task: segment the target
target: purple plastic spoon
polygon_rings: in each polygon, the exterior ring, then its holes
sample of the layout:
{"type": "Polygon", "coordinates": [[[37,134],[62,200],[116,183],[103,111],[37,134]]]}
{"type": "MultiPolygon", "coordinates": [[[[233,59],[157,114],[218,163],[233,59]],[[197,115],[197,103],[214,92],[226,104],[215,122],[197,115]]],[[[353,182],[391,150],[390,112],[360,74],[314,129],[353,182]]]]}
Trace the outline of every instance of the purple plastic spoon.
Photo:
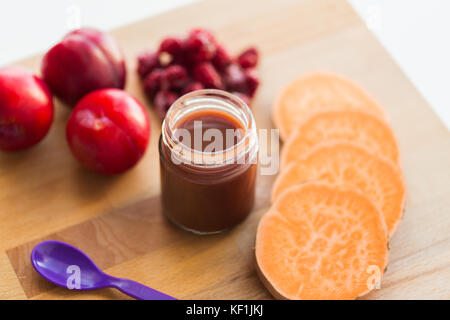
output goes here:
{"type": "Polygon", "coordinates": [[[136,299],[149,300],[177,300],[172,297],[131,280],[113,277],[108,275],[99,269],[95,263],[83,252],[77,248],[63,242],[57,241],[43,241],[34,247],[31,254],[31,261],[33,266],[38,273],[47,280],[59,286],[70,289],[81,290],[91,290],[110,287],[115,288],[126,294],[136,299]],[[75,280],[79,274],[79,281],[75,280]]]}

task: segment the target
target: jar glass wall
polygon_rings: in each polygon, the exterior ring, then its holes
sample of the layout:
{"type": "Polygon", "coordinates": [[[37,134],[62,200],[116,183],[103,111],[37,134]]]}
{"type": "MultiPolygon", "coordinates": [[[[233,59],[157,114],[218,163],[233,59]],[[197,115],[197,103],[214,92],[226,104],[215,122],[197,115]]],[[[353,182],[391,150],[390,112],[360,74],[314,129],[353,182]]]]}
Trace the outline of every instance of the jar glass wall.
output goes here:
{"type": "Polygon", "coordinates": [[[216,233],[231,228],[244,220],[252,210],[254,202],[258,144],[255,122],[251,111],[242,100],[226,92],[218,90],[199,90],[183,96],[174,103],[169,110],[163,123],[159,145],[162,205],[163,211],[167,218],[180,227],[193,232],[203,234],[216,233]]]}

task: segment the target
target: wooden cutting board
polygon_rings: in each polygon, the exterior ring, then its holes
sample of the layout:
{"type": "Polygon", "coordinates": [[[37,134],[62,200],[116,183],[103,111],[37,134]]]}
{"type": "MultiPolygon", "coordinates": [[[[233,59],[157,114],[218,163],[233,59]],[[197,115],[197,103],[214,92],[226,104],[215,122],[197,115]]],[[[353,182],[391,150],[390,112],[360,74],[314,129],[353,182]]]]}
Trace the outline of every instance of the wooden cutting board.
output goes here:
{"type": "MultiPolygon", "coordinates": [[[[160,193],[157,142],[160,132],[160,125],[155,113],[149,108],[152,125],[152,136],[148,151],[137,167],[125,174],[115,177],[104,177],[84,171],[73,159],[65,142],[65,123],[71,110],[57,102],[55,122],[47,138],[37,146],[27,151],[12,154],[0,153],[0,298],[60,299],[106,299],[127,297],[113,290],[79,293],[58,288],[39,278],[30,265],[29,254],[34,244],[45,239],[59,239],[79,247],[93,257],[100,267],[115,276],[130,278],[182,299],[266,299],[271,297],[256,277],[253,252],[256,224],[268,205],[270,188],[274,177],[259,177],[256,209],[247,221],[230,232],[218,236],[199,237],[184,232],[170,225],[161,215],[159,200],[160,193]]],[[[342,73],[362,84],[386,107],[400,144],[408,193],[404,219],[390,244],[391,252],[389,265],[380,289],[368,295],[370,299],[450,298],[450,134],[402,72],[346,2],[333,0],[236,1],[220,0],[196,3],[113,31],[129,61],[127,90],[148,106],[135,73],[135,57],[142,49],[155,47],[165,35],[186,33],[189,28],[200,25],[209,28],[235,53],[251,44],[258,46],[262,54],[260,73],[263,82],[253,106],[258,128],[271,128],[270,111],[271,103],[281,87],[303,72],[320,69],[342,73]]],[[[39,72],[40,56],[16,63],[39,72]]]]}

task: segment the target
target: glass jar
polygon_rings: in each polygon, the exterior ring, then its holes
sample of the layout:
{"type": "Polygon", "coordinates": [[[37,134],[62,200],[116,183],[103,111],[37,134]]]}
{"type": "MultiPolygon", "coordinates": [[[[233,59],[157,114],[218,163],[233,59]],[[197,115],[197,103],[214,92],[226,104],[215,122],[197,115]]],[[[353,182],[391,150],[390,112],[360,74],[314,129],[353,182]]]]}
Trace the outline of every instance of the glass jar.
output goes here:
{"type": "Polygon", "coordinates": [[[254,205],[258,144],[255,121],[249,108],[240,98],[223,91],[210,89],[195,91],[179,98],[170,108],[162,125],[162,131],[159,143],[162,208],[165,216],[175,224],[184,229],[199,234],[209,234],[216,233],[229,229],[243,221],[250,213],[254,205]]]}

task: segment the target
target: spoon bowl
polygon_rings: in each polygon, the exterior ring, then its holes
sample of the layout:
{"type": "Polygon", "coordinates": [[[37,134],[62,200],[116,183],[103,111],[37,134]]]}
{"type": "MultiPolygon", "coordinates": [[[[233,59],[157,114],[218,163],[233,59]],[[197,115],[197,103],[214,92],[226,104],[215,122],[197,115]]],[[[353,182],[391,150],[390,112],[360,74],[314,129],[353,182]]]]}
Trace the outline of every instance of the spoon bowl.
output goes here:
{"type": "Polygon", "coordinates": [[[74,274],[78,271],[83,273],[80,279],[80,290],[86,290],[99,289],[98,284],[102,282],[106,276],[86,254],[78,249],[68,244],[57,241],[44,241],[35,246],[31,254],[32,263],[37,272],[46,279],[61,287],[67,287],[68,276],[74,274]]]}
{"type": "Polygon", "coordinates": [[[52,240],[41,242],[34,247],[31,254],[31,262],[34,268],[42,277],[58,286],[70,289],[81,290],[91,290],[109,287],[113,287],[134,298],[148,300],[175,300],[175,298],[167,295],[138,283],[131,280],[113,277],[106,274],[82,251],[66,243],[52,240]]]}

